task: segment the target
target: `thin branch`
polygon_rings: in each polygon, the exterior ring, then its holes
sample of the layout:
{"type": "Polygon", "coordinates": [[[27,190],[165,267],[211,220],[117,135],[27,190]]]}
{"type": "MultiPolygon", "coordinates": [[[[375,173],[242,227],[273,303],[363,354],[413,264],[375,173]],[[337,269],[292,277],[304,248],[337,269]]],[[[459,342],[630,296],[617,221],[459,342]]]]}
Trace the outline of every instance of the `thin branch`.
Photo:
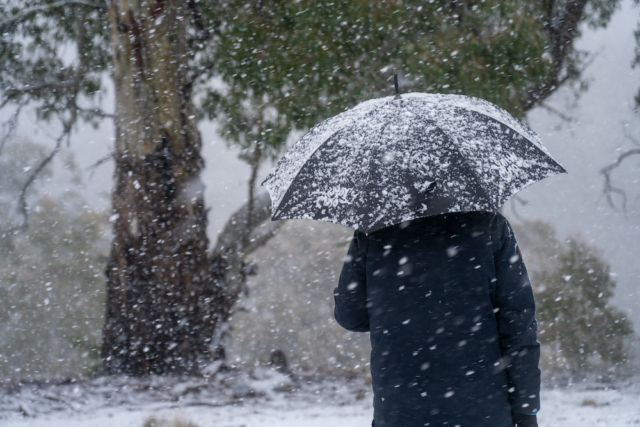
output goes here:
{"type": "Polygon", "coordinates": [[[543,0],[543,5],[545,10],[546,18],[545,27],[548,31],[552,32],[555,31],[555,27],[553,25],[553,20],[554,16],[553,13],[555,6],[555,0],[543,0]]]}
{"type": "Polygon", "coordinates": [[[452,3],[452,10],[458,14],[458,19],[461,24],[469,27],[477,38],[481,36],[481,29],[474,23],[469,19],[469,10],[467,2],[458,0],[452,3]]]}
{"type": "Polygon", "coordinates": [[[555,74],[546,82],[537,88],[529,92],[529,96],[523,104],[523,112],[525,112],[540,104],[553,93],[557,89],[561,87],[577,75],[581,75],[588,69],[603,50],[603,47],[590,56],[589,60],[585,63],[576,74],[568,74],[558,80],[559,76],[555,74]]]}
{"type": "Polygon", "coordinates": [[[7,142],[15,132],[16,127],[21,110],[25,104],[21,102],[14,113],[5,124],[8,129],[6,133],[0,142],[0,155],[1,155],[7,142]]]}
{"type": "Polygon", "coordinates": [[[215,61],[210,61],[202,67],[195,71],[191,77],[187,81],[183,87],[184,93],[188,93],[191,89],[199,77],[205,74],[212,69],[215,65],[215,61]]]}
{"type": "Polygon", "coordinates": [[[521,204],[525,206],[529,203],[527,200],[523,199],[517,195],[514,195],[510,202],[511,211],[516,219],[522,222],[524,222],[524,220],[519,214],[516,209],[516,202],[521,204]]]}
{"type": "MultiPolygon", "coordinates": [[[[226,224],[219,236],[213,251],[213,259],[217,256],[225,256],[230,253],[240,253],[244,254],[245,247],[242,236],[246,233],[245,229],[246,227],[249,204],[247,201],[228,219],[226,224]]],[[[271,200],[268,192],[263,192],[254,199],[253,206],[253,219],[252,223],[257,226],[271,217],[271,200]]]]}
{"type": "Polygon", "coordinates": [[[577,29],[577,26],[582,16],[588,0],[569,0],[565,5],[558,15],[556,23],[553,23],[557,30],[557,35],[559,38],[556,42],[556,48],[561,50],[560,54],[564,58],[571,47],[574,34],[577,29]]]}
{"type": "Polygon", "coordinates": [[[29,188],[32,185],[36,178],[51,161],[59,151],[63,140],[69,137],[71,128],[69,125],[66,125],[61,135],[57,138],[55,148],[36,168],[31,174],[25,183],[19,195],[18,211],[23,217],[23,223],[21,227],[22,231],[28,229],[28,212],[26,200],[26,195],[29,188]]]}
{"type": "MultiPolygon", "coordinates": [[[[262,150],[260,141],[254,141],[254,148],[250,162],[251,172],[248,184],[248,206],[247,208],[248,212],[246,228],[246,232],[243,238],[245,239],[244,245],[247,246],[250,235],[255,225],[257,225],[254,221],[254,196],[258,170],[261,164],[262,150]]],[[[259,114],[260,120],[257,132],[258,136],[260,136],[263,128],[262,123],[262,105],[259,109],[259,114]]]]}
{"type": "Polygon", "coordinates": [[[274,221],[264,224],[263,223],[264,230],[261,226],[259,232],[255,235],[250,237],[248,245],[244,247],[244,252],[245,256],[251,254],[256,250],[263,246],[272,238],[276,235],[280,228],[284,225],[285,221],[274,221]]]}
{"type": "Polygon", "coordinates": [[[211,38],[211,33],[206,26],[198,5],[196,0],[188,0],[187,7],[191,10],[197,34],[195,41],[198,42],[202,42],[206,41],[211,38]]]}
{"type": "Polygon", "coordinates": [[[545,103],[540,103],[539,106],[554,114],[558,116],[563,120],[567,122],[574,123],[578,121],[576,119],[565,114],[552,107],[545,103]]]}
{"type": "Polygon", "coordinates": [[[626,212],[626,202],[627,200],[626,193],[620,189],[611,185],[611,174],[625,159],[634,155],[640,155],[640,149],[632,149],[623,153],[611,164],[601,169],[600,173],[604,175],[605,181],[603,191],[610,206],[614,209],[616,209],[611,196],[612,193],[619,194],[622,198],[622,210],[626,212]]]}
{"type": "Polygon", "coordinates": [[[113,160],[113,153],[112,155],[111,153],[106,156],[100,159],[91,165],[86,168],[87,171],[90,171],[90,174],[89,179],[92,179],[97,168],[101,165],[111,160],[113,160]]]}
{"type": "Polygon", "coordinates": [[[0,109],[7,105],[8,103],[21,96],[25,94],[30,94],[38,92],[42,90],[53,89],[60,92],[66,92],[70,85],[58,83],[50,82],[46,82],[37,85],[27,86],[20,88],[15,87],[9,88],[4,90],[3,96],[4,100],[0,105],[0,109]]]}
{"type": "Polygon", "coordinates": [[[31,7],[23,10],[13,16],[0,21],[0,30],[4,29],[5,27],[19,22],[27,18],[34,13],[45,12],[61,7],[68,6],[85,6],[104,12],[107,10],[106,5],[101,5],[94,2],[78,0],[62,0],[49,4],[31,7]]]}
{"type": "Polygon", "coordinates": [[[105,112],[99,108],[84,108],[78,107],[78,111],[82,113],[95,115],[96,116],[102,118],[109,118],[113,119],[114,118],[114,114],[105,112]]]}
{"type": "MultiPolygon", "coordinates": [[[[62,142],[65,138],[69,146],[71,130],[77,121],[79,109],[77,102],[77,97],[83,80],[89,68],[88,56],[85,54],[87,49],[89,36],[84,25],[86,9],[80,8],[75,24],[75,35],[79,60],[79,64],[70,84],[58,85],[64,87],[64,95],[67,101],[68,118],[60,117],[63,127],[61,135],[56,139],[55,148],[35,169],[24,184],[19,196],[18,211],[23,217],[23,223],[21,227],[25,231],[28,227],[28,211],[26,197],[29,189],[37,177],[51,161],[60,150],[62,142]]],[[[11,22],[16,22],[35,12],[50,10],[55,7],[69,6],[88,6],[102,10],[106,10],[105,6],[100,6],[95,3],[90,3],[83,1],[77,1],[63,0],[48,5],[30,8],[15,16],[11,22]]],[[[44,86],[42,85],[25,87],[24,92],[32,92],[44,86]]],[[[0,25],[1,29],[8,21],[3,21],[0,25]]],[[[52,85],[49,82],[43,85],[52,85]]],[[[21,95],[16,92],[16,96],[21,95]]]]}
{"type": "Polygon", "coordinates": [[[550,50],[554,63],[554,71],[547,81],[529,92],[529,96],[522,102],[522,111],[527,112],[547,98],[559,87],[575,75],[568,75],[561,79],[559,79],[566,59],[573,48],[573,41],[577,27],[582,16],[588,0],[570,0],[566,2],[562,10],[554,14],[554,9],[555,5],[554,1],[546,0],[544,4],[546,11],[546,28],[549,34],[550,44],[550,50]]]}
{"type": "Polygon", "coordinates": [[[640,147],[640,141],[628,133],[627,129],[623,127],[623,131],[625,136],[633,145],[638,146],[640,147]]]}

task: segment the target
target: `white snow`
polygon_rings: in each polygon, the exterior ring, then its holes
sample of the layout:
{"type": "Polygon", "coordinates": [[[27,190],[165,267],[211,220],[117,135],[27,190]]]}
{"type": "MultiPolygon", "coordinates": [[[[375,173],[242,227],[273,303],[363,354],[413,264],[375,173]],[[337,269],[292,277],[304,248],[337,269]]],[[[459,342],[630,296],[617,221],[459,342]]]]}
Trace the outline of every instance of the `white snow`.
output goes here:
{"type": "MultiPolygon", "coordinates": [[[[361,379],[348,380],[335,378],[318,381],[302,376],[292,378],[264,368],[249,371],[227,373],[214,380],[198,379],[181,382],[166,378],[135,380],[121,378],[113,380],[99,379],[84,383],[35,388],[26,386],[19,392],[3,391],[0,397],[0,425],[15,427],[142,427],[143,421],[151,415],[172,419],[176,417],[189,420],[201,427],[343,427],[370,426],[373,411],[371,390],[361,379]]],[[[617,385],[593,382],[555,388],[542,388],[542,409],[538,417],[540,426],[585,427],[610,427],[640,425],[640,384],[631,377],[617,385]]]]}

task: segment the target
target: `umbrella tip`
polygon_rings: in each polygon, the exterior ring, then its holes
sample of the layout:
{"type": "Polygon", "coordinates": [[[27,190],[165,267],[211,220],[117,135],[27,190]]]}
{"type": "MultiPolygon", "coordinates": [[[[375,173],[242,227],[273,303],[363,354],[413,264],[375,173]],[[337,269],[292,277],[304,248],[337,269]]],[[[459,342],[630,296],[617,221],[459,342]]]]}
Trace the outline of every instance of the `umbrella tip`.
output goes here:
{"type": "Polygon", "coordinates": [[[400,99],[401,97],[399,91],[398,79],[396,69],[394,66],[393,71],[394,77],[395,91],[395,95],[394,99],[400,99]]]}

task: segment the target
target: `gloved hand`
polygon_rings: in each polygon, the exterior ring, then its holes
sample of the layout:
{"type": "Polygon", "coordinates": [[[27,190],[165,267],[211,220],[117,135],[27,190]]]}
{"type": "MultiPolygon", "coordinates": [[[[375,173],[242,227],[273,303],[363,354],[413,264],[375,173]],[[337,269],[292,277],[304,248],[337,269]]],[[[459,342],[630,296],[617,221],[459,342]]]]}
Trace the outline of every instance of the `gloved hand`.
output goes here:
{"type": "Polygon", "coordinates": [[[537,420],[537,416],[533,415],[523,414],[511,411],[511,414],[513,422],[516,427],[538,427],[537,420]]]}

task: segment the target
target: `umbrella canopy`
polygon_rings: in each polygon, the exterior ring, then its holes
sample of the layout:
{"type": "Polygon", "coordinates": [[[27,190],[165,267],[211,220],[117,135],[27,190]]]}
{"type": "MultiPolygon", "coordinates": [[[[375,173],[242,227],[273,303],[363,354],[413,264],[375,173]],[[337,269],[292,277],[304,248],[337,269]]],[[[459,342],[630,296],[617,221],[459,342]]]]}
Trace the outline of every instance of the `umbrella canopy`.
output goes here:
{"type": "Polygon", "coordinates": [[[520,190],[546,177],[565,172],[542,145],[537,135],[508,113],[487,101],[467,96],[411,93],[398,98],[388,97],[367,101],[352,109],[324,121],[310,130],[281,158],[263,183],[272,199],[272,219],[309,219],[333,222],[367,232],[420,217],[451,212],[480,211],[497,211],[503,203],[520,190]]]}

